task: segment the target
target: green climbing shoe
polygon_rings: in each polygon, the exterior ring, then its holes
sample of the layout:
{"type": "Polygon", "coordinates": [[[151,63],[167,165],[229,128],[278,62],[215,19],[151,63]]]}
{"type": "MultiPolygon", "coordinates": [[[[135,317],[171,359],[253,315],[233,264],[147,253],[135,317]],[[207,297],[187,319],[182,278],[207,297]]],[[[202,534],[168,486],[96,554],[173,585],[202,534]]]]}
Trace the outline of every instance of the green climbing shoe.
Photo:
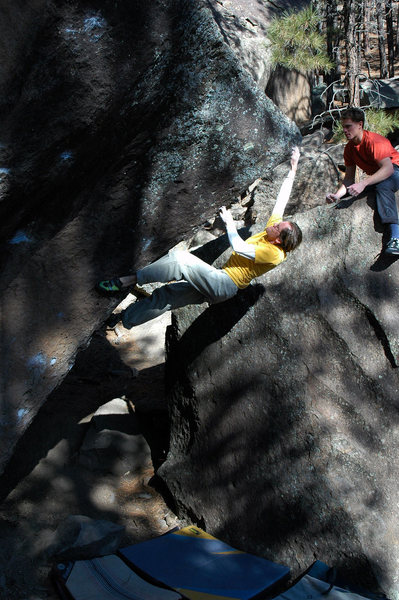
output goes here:
{"type": "Polygon", "coordinates": [[[114,278],[107,280],[103,280],[97,283],[96,286],[97,291],[102,294],[109,295],[119,294],[124,288],[119,278],[114,278]]]}

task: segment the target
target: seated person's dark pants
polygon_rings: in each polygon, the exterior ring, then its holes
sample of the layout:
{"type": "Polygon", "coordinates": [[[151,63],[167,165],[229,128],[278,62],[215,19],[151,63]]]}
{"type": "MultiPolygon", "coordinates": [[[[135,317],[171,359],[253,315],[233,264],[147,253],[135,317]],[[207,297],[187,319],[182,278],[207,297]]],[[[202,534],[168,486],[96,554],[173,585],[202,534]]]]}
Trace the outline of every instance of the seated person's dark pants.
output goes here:
{"type": "Polygon", "coordinates": [[[399,189],[399,167],[394,164],[394,173],[388,178],[381,182],[369,187],[375,189],[377,210],[383,224],[398,224],[398,214],[395,196],[395,192],[399,189]]]}

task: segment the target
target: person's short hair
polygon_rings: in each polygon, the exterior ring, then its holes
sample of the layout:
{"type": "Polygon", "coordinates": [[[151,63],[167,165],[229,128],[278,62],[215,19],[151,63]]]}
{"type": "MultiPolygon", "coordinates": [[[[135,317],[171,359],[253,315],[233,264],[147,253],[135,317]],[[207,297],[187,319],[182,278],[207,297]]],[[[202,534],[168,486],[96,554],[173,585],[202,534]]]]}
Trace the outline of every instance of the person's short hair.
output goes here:
{"type": "Polygon", "coordinates": [[[355,122],[362,122],[364,127],[365,121],[365,114],[363,110],[357,107],[349,107],[341,112],[340,115],[341,120],[344,119],[350,119],[355,122]]]}
{"type": "Polygon", "coordinates": [[[292,251],[299,246],[302,240],[302,232],[299,226],[295,222],[287,221],[291,224],[291,229],[287,227],[280,232],[280,236],[281,243],[279,244],[283,249],[287,253],[292,251]]]}

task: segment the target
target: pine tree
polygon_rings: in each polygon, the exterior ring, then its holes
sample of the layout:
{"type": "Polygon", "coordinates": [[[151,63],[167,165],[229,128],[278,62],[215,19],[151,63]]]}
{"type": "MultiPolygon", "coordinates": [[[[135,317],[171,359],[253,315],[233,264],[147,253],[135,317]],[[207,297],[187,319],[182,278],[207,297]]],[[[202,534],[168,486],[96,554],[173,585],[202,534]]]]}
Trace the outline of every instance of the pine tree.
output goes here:
{"type": "Polygon", "coordinates": [[[320,17],[312,7],[309,6],[298,12],[285,12],[281,17],[273,19],[268,31],[268,35],[272,49],[272,61],[275,65],[279,65],[307,73],[317,70],[330,70],[334,64],[327,57],[325,39],[318,31],[320,17]]]}

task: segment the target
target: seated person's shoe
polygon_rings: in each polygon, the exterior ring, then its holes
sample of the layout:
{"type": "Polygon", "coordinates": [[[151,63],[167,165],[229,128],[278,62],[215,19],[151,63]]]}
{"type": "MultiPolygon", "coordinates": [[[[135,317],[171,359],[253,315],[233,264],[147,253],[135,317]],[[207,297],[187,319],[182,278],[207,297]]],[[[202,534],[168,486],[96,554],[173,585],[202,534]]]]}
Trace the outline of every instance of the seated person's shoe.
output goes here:
{"type": "Polygon", "coordinates": [[[384,250],[385,255],[386,254],[395,255],[399,255],[399,239],[394,237],[393,236],[388,242],[384,250]]]}
{"type": "Polygon", "coordinates": [[[107,327],[112,329],[116,327],[116,326],[121,320],[121,313],[111,313],[111,314],[106,321],[106,325],[107,327]]]}
{"type": "Polygon", "coordinates": [[[96,289],[99,293],[107,295],[111,295],[118,294],[123,290],[123,286],[119,278],[113,278],[109,280],[105,280],[101,281],[96,284],[96,289]]]}

